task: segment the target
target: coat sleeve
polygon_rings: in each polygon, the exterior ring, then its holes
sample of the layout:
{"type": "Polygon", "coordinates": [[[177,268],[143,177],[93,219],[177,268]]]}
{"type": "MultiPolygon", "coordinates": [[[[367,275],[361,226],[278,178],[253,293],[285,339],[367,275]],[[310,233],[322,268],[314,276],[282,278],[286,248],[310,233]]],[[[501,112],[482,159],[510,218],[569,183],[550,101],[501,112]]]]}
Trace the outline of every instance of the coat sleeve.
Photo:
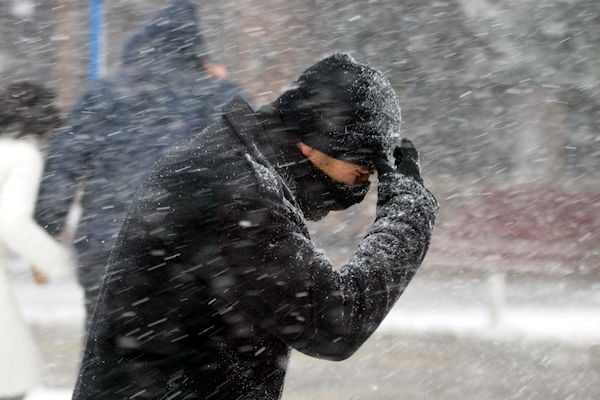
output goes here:
{"type": "MultiPolygon", "coordinates": [[[[301,214],[269,183],[263,186],[270,186],[245,203],[238,203],[228,209],[219,242],[222,257],[221,270],[213,270],[212,284],[215,291],[232,303],[252,321],[301,352],[316,357],[334,360],[345,359],[354,353],[376,329],[409,283],[423,259],[429,244],[437,209],[437,201],[424,187],[410,178],[399,182],[398,192],[403,193],[395,201],[396,212],[379,217],[348,263],[338,270],[334,269],[328,258],[316,250],[308,235],[301,214]]],[[[258,175],[265,176],[265,171],[258,171],[258,175]]]]}
{"type": "Polygon", "coordinates": [[[72,205],[78,189],[82,189],[86,179],[90,179],[90,173],[94,156],[94,142],[97,138],[99,132],[106,124],[106,106],[104,88],[90,89],[79,101],[70,113],[66,124],[53,138],[48,148],[45,166],[38,196],[34,217],[51,235],[57,235],[63,230],[69,210],[72,205]]]}
{"type": "Polygon", "coordinates": [[[67,248],[56,241],[33,220],[33,213],[42,167],[42,157],[38,150],[31,148],[24,151],[20,158],[20,163],[12,168],[8,175],[0,197],[0,240],[10,249],[52,278],[58,278],[66,275],[73,267],[71,254],[67,248]]]}

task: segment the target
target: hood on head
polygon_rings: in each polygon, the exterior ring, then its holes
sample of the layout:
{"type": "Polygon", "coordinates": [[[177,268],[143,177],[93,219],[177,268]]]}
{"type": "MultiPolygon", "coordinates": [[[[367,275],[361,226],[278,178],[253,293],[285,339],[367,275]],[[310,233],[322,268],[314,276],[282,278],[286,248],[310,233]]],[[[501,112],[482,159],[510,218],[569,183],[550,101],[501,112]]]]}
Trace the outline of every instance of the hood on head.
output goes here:
{"type": "Polygon", "coordinates": [[[384,74],[376,69],[356,62],[348,54],[335,54],[316,63],[303,72],[291,88],[282,94],[273,104],[280,114],[285,124],[298,130],[303,142],[333,157],[354,163],[376,165],[381,160],[387,160],[394,145],[399,139],[401,115],[398,97],[384,74]]]}
{"type": "Polygon", "coordinates": [[[208,52],[199,31],[199,26],[195,8],[188,0],[173,0],[169,5],[155,14],[152,19],[133,34],[124,47],[122,58],[124,65],[138,64],[175,63],[200,65],[204,59],[208,59],[208,52]]]}

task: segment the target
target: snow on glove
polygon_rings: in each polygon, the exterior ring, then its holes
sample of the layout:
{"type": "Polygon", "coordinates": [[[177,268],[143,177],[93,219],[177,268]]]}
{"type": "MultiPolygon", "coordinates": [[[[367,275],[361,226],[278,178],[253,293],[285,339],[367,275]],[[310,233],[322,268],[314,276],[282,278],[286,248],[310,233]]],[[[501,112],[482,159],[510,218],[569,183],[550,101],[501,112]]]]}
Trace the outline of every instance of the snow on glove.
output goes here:
{"type": "Polygon", "coordinates": [[[420,173],[419,158],[417,150],[411,141],[407,139],[402,139],[400,145],[395,147],[393,154],[395,159],[395,168],[388,167],[382,170],[385,172],[379,174],[378,197],[377,203],[378,208],[390,201],[390,199],[404,192],[402,188],[404,181],[411,181],[419,186],[423,186],[423,181],[420,173]]]}
{"type": "Polygon", "coordinates": [[[405,176],[413,178],[419,183],[423,183],[420,172],[419,158],[417,150],[411,141],[405,138],[402,138],[400,145],[395,147],[393,154],[395,161],[396,170],[405,176]]]}

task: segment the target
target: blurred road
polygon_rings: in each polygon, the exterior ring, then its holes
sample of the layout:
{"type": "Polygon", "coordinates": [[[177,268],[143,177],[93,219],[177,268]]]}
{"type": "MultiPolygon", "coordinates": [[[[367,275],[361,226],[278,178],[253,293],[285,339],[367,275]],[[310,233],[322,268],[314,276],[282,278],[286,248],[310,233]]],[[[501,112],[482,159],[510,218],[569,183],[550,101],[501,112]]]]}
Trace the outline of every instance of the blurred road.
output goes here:
{"type": "MultiPolygon", "coordinates": [[[[600,393],[600,277],[489,276],[478,274],[448,276],[425,271],[419,273],[396,307],[373,337],[351,359],[341,362],[328,362],[293,353],[285,387],[284,400],[316,399],[320,400],[475,399],[497,400],[514,399],[556,399],[599,400],[600,393]]],[[[80,289],[72,282],[41,288],[32,285],[26,277],[15,279],[15,289],[27,319],[32,324],[45,361],[44,388],[32,394],[26,400],[67,400],[75,379],[81,345],[81,321],[83,314],[80,289]]]]}
{"type": "Polygon", "coordinates": [[[496,340],[470,336],[457,336],[446,334],[385,334],[377,334],[349,360],[339,363],[326,362],[299,356],[293,358],[286,385],[284,400],[314,399],[325,400],[372,400],[475,399],[497,400],[516,399],[543,400],[596,400],[600,399],[600,343],[577,346],[565,343],[513,340],[496,340]]]}

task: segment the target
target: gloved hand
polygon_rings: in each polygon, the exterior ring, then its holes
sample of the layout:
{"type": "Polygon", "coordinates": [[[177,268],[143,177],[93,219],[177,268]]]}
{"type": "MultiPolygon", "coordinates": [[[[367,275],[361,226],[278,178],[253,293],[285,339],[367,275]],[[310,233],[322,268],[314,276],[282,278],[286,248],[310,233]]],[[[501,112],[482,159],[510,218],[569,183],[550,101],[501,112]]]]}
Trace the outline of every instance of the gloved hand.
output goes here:
{"type": "Polygon", "coordinates": [[[378,167],[379,182],[378,189],[378,207],[388,202],[388,200],[398,194],[397,191],[398,182],[406,177],[412,178],[417,182],[422,185],[423,183],[420,171],[418,152],[413,144],[409,139],[402,138],[400,145],[396,146],[393,152],[395,169],[387,165],[382,165],[378,167]]]}
{"type": "Polygon", "coordinates": [[[393,154],[395,161],[396,170],[405,176],[410,177],[423,184],[423,181],[420,172],[419,158],[417,150],[411,141],[405,138],[402,138],[400,145],[395,147],[393,154]]]}

